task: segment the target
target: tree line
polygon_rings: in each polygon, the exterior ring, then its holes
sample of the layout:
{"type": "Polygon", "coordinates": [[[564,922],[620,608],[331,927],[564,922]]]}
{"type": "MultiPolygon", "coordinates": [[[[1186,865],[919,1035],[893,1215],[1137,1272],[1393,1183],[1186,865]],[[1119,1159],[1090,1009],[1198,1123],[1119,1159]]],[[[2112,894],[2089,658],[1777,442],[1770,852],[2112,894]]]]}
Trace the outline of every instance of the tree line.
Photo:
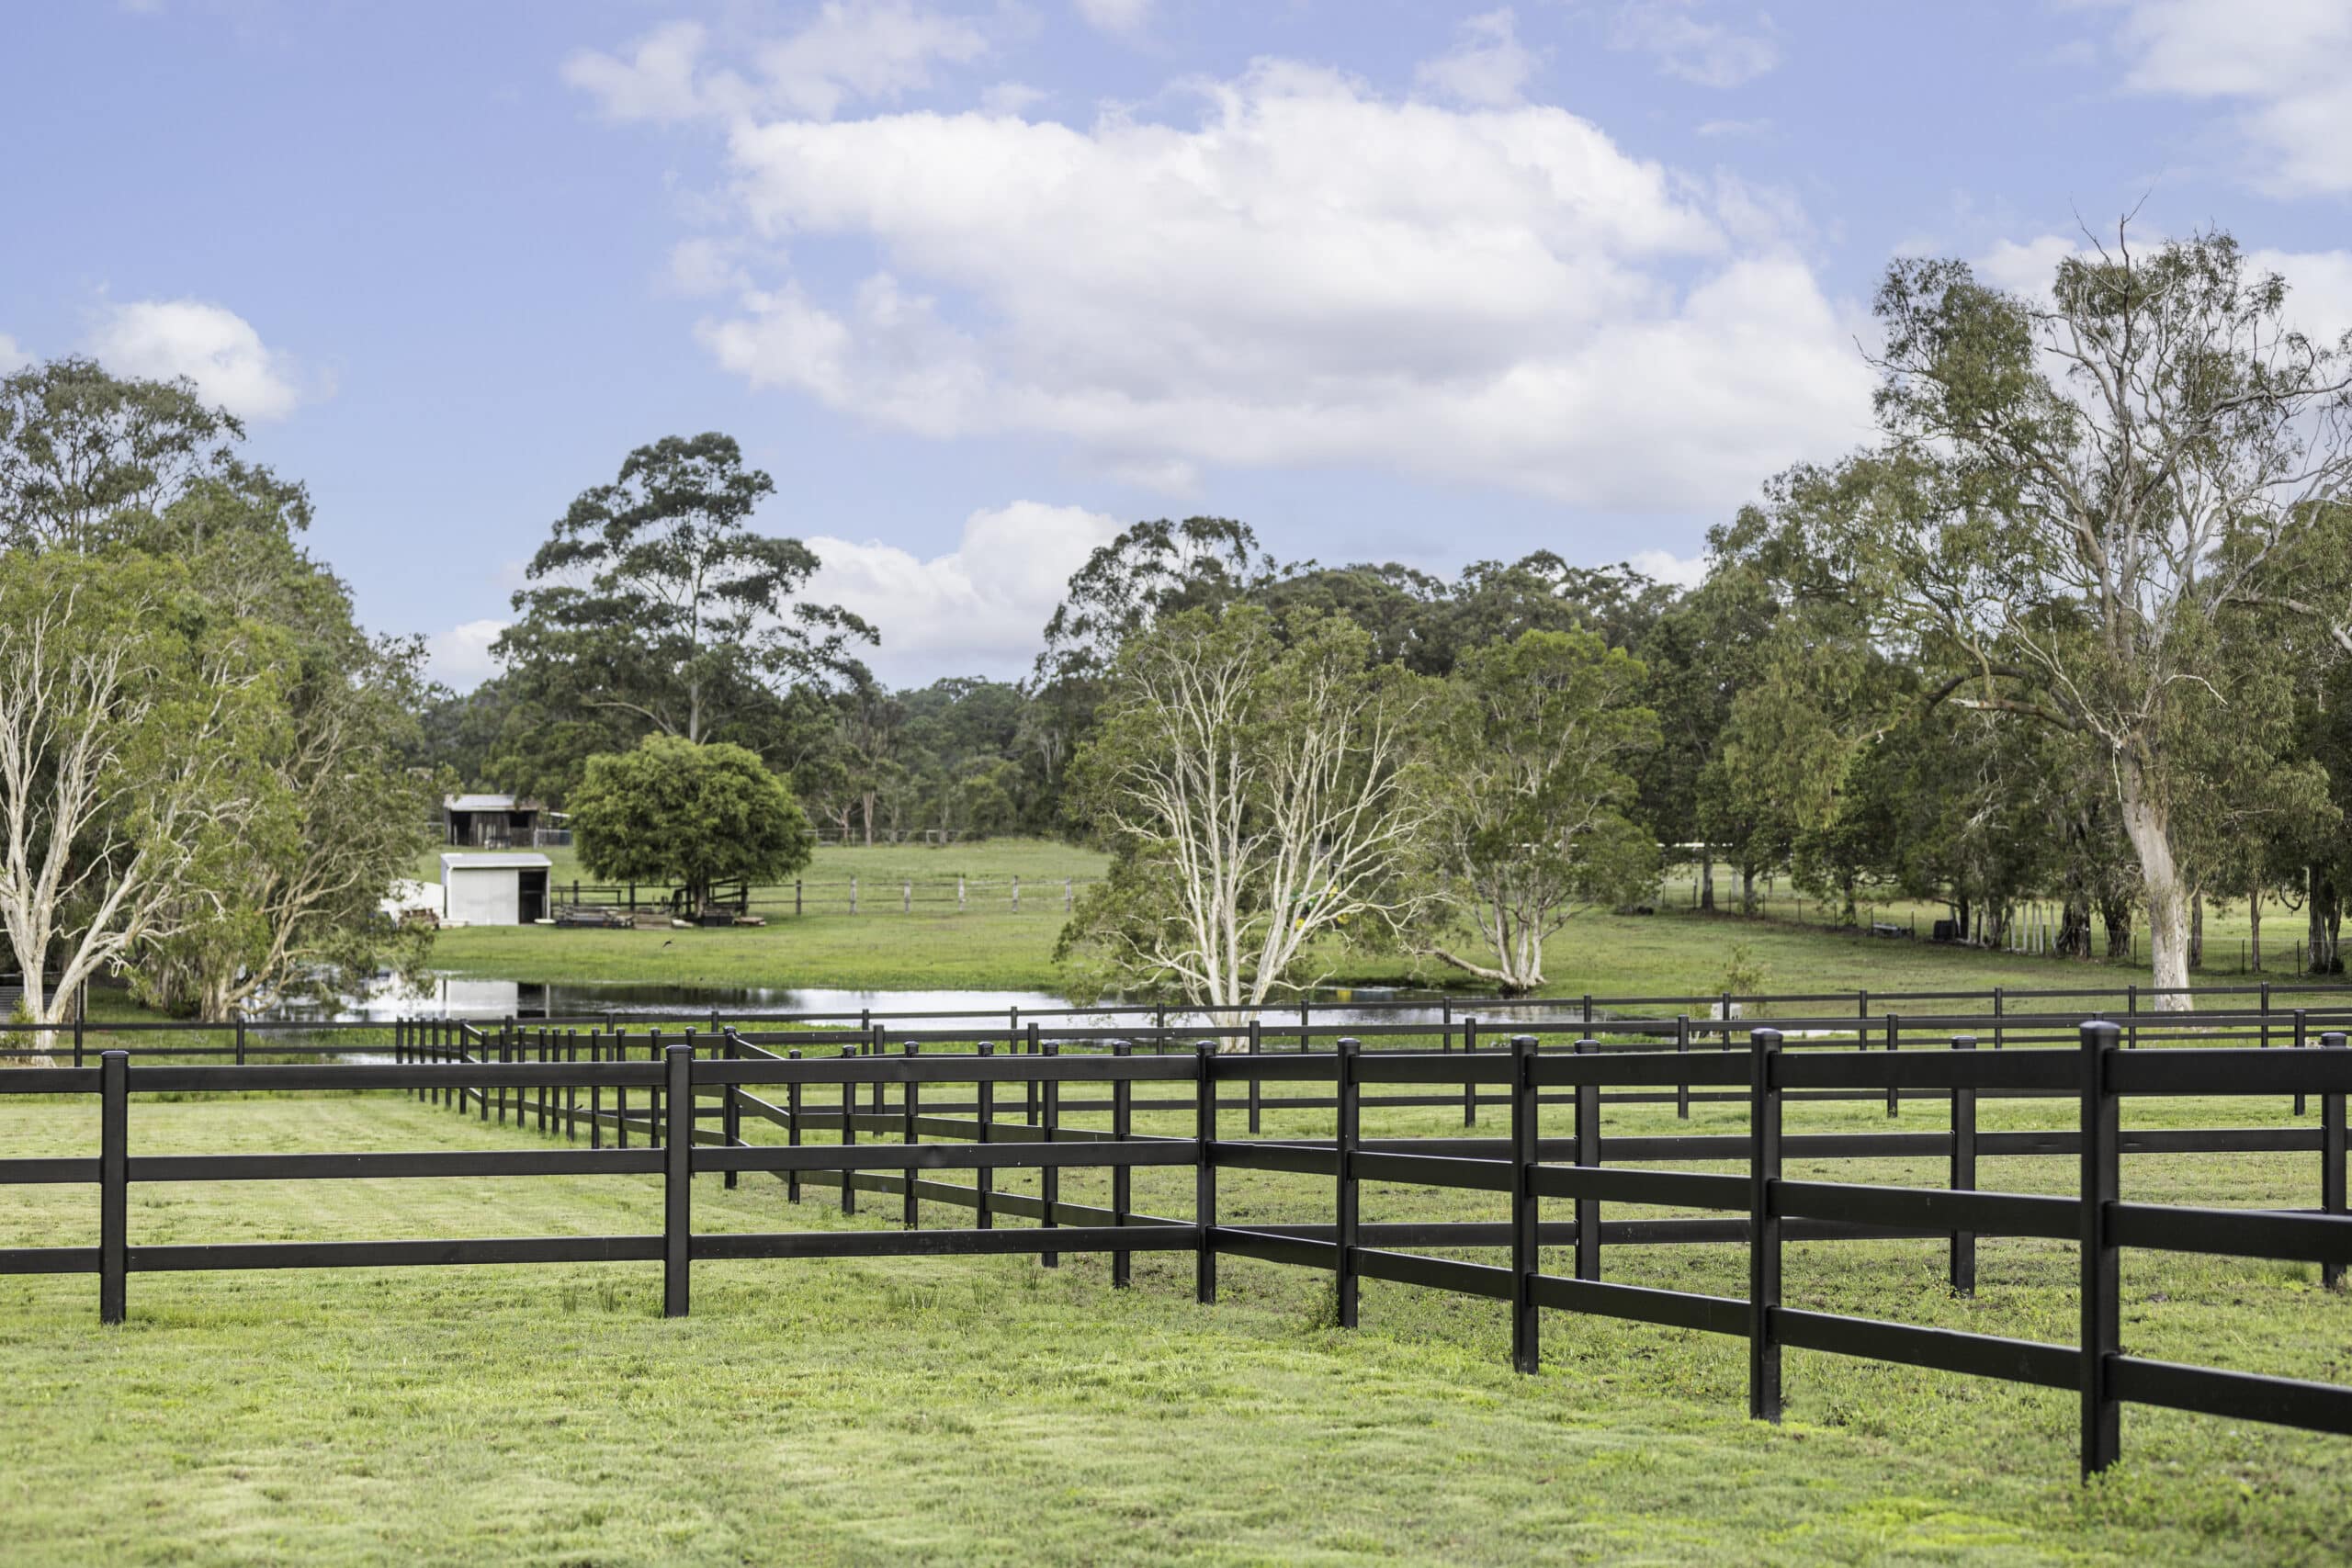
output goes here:
{"type": "Polygon", "coordinates": [[[1877,434],[1845,460],[1792,468],[1710,534],[1706,579],[1688,591],[1543,552],[1442,578],[1396,563],[1277,562],[1245,523],[1212,516],[1139,523],[1091,554],[1048,623],[1030,677],[888,691],[862,663],[876,629],[802,593],[817,564],[803,546],[754,534],[750,515],[773,487],[723,435],[656,443],[577,502],[534,560],[493,682],[424,712],[426,759],[560,800],[588,762],[654,733],[742,745],[786,777],[812,819],[851,838],[926,829],[1085,832],[1114,851],[1114,869],[1064,939],[1070,962],[1230,1002],[1297,981],[1318,941],[1396,942],[1514,990],[1540,983],[1543,940],[1582,906],[1645,897],[1663,852],[1696,852],[1702,906],[1753,905],[1760,879],[1781,874],[1847,913],[1888,894],[1946,901],[1967,939],[1997,943],[2029,901],[2060,906],[2059,951],[2081,958],[2123,954],[2144,919],[2159,987],[2186,985],[2210,901],[2247,901],[2282,900],[2301,914],[2315,968],[2339,968],[2352,581],[2346,350],[2293,328],[2285,288],[2218,231],[2140,247],[2122,227],[2059,264],[2045,293],[2003,293],[1955,261],[1900,260],[1878,291],[1877,434]]]}
{"type": "Polygon", "coordinates": [[[528,565],[491,681],[462,695],[424,684],[418,641],[365,635],[343,584],[304,548],[309,494],[243,456],[242,428],[185,384],[124,380],[66,358],[0,380],[0,917],[38,1022],[92,974],[120,971],[156,1005],[216,1016],[243,1002],[334,986],[420,951],[374,910],[429,839],[433,797],[456,783],[532,794],[581,813],[583,859],[708,886],[803,859],[810,822],[855,840],[922,829],[1083,834],[1113,853],[1060,944],[1074,974],[1231,1006],[1311,980],[1334,942],[1402,947],[1514,992],[1544,984],[1544,943],[1583,908],[1644,904],[1667,857],[1695,853],[1704,907],[1752,906],[1762,879],[1781,875],[1848,913],[1888,894],[1947,902],[1968,937],[1995,943],[2028,901],[2058,903],[2063,953],[2115,956],[2144,920],[2158,986],[2186,984],[2209,902],[2282,900],[2300,916],[2314,968],[2339,969],[2352,669],[2352,358],[2293,328],[2286,288],[2216,231],[2140,247],[2126,229],[2058,265],[2046,292],[2005,294],[1954,261],[1898,261],[1878,292],[1876,434],[1844,460],[1792,468],[1710,533],[1705,580],[1687,590],[1542,552],[1442,577],[1395,563],[1280,562],[1243,522],[1206,516],[1135,524],[1074,573],[1025,680],[953,679],[893,692],[866,667],[878,629],[809,593],[816,555],[752,524],[776,487],[721,434],[644,446],[559,516],[528,565]]]}

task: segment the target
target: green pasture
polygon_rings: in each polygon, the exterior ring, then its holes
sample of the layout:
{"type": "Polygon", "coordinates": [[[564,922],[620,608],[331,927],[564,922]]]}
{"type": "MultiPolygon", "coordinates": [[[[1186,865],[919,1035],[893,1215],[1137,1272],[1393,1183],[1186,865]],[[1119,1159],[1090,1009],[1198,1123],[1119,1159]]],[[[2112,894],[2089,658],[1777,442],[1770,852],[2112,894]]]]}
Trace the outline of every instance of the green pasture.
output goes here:
{"type": "MultiPolygon", "coordinates": [[[[2073,1396],[1816,1354],[1789,1352],[1787,1424],[1747,1422],[1740,1341],[1547,1313],[1542,1376],[1510,1374],[1500,1304],[1368,1281],[1357,1332],[1326,1327],[1327,1276],[1227,1258],[1218,1305],[1193,1304],[1188,1257],[1137,1254],[1132,1291],[1111,1291],[1105,1258],[786,1261],[696,1264],[693,1317],[662,1320],[656,1265],[132,1276],[129,1324],[101,1329],[88,1277],[0,1279],[0,1360],[11,1418],[0,1426],[0,1560],[27,1562],[949,1563],[1538,1562],[2340,1562],[2352,1551],[2352,1469],[2344,1441],[2146,1409],[2126,1412],[2124,1463],[2086,1489],[2075,1480],[2073,1396]]],[[[648,1177],[134,1186],[132,1242],[649,1232],[660,1228],[660,1182],[648,1177]]],[[[2352,1382],[2352,1297],[2321,1291],[2312,1268],[2127,1253],[2124,1324],[2132,1352],[2352,1382]]],[[[1937,1241],[1794,1245],[1787,1257],[1791,1303],[2064,1342],[2074,1334],[2074,1249],[2053,1242],[1986,1240],[1974,1300],[1951,1297],[1937,1241]]],[[[142,1152],[541,1147],[539,1135],[374,1095],[134,1103],[131,1146],[142,1152]]],[[[2309,1206],[2318,1179],[2313,1156],[2129,1158],[2124,1194],[2132,1200],[2309,1206]]],[[[791,1207],[776,1178],[747,1174],[739,1189],[696,1180],[696,1227],[735,1231],[891,1225],[900,1201],[866,1193],[851,1220],[824,1188],[791,1207]]],[[[87,1244],[96,1235],[91,1189],[0,1189],[0,1246],[87,1244]]],[[[1610,1248],[1608,1279],[1743,1294],[1738,1247],[1610,1248]]],[[[1228,1224],[1329,1220],[1328,1181],[1227,1171],[1219,1185],[1228,1224]]],[[[93,1103],[0,1099],[0,1139],[15,1156],[90,1152],[93,1103]]],[[[1502,1218],[1501,1200],[1480,1194],[1368,1186],[1363,1218],[1502,1218]]],[[[2129,1123],[2280,1125],[2286,1103],[2169,1101],[2133,1106],[2129,1123]]],[[[1667,1107],[1610,1107],[1611,1132],[1739,1130],[1739,1107],[1701,1103],[1686,1125],[1667,1107]]],[[[1792,1177],[1939,1182],[1936,1161],[1790,1162],[1792,1177]]],[[[1457,1110],[1367,1107],[1366,1135],[1458,1133],[1457,1110]]],[[[2070,1160],[1987,1160],[1988,1185],[2068,1191],[2070,1160]]],[[[1886,1126],[1879,1105],[1792,1105],[1791,1133],[1886,1126]]],[[[1189,1171],[1137,1170],[1137,1210],[1186,1214],[1189,1171]]],[[[2061,1122],[2062,1103],[1985,1100],[1986,1129],[2061,1122]]],[[[1267,1134],[1329,1135],[1329,1111],[1272,1111],[1267,1134]]],[[[1105,1201],[1107,1173],[1064,1173],[1066,1201],[1105,1201]]],[[[1911,1100],[1900,1126],[1940,1127],[1939,1102],[1911,1100]]],[[[1189,1112],[1144,1112],[1140,1130],[1189,1132],[1189,1112]]],[[[925,1224],[968,1224],[968,1210],[932,1203],[925,1224]]],[[[1035,1191],[1035,1174],[1001,1174],[1001,1190],[1035,1191]]]]}

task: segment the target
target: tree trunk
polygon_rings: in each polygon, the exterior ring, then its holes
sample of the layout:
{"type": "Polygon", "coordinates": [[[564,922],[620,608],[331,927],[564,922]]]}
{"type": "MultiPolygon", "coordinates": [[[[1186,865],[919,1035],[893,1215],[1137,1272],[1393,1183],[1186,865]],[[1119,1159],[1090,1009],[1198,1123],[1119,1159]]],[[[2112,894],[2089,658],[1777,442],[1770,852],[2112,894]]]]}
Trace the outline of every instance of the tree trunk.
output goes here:
{"type": "Polygon", "coordinates": [[[2188,969],[2193,973],[2202,968],[2204,962],[2204,903],[2201,888],[2192,895],[2190,905],[2190,922],[2188,954],[2188,969]]]}
{"type": "Polygon", "coordinates": [[[1740,869],[1741,880],[1741,913],[1751,916],[1756,913],[1756,872],[1753,864],[1743,864],[1740,869]]]}
{"type": "Polygon", "coordinates": [[[2250,964],[2252,972],[2260,972],[2263,966],[2261,943],[2262,892],[2258,886],[2249,894],[2250,964]]]}
{"type": "Polygon", "coordinates": [[[1700,908],[1706,912],[1713,912],[1715,907],[1713,875],[1714,866],[1713,855],[1713,845],[1709,843],[1702,846],[1700,908]]]}
{"type": "MultiPolygon", "coordinates": [[[[2125,831],[2138,856],[2151,927],[2152,983],[2159,992],[2188,988],[2190,943],[2189,889],[2178,868],[2163,809],[2150,794],[2139,761],[2127,752],[2119,759],[2121,814],[2125,831]]],[[[2159,995],[2152,999],[2156,1011],[2187,1010],[2193,1005],[2188,995],[2159,995]]]]}
{"type": "Polygon", "coordinates": [[[2092,958],[2091,911],[2087,899],[2070,894],[2064,905],[2060,928],[2056,942],[2056,951],[2064,956],[2086,960],[2092,958]]]}
{"type": "Polygon", "coordinates": [[[2343,970],[2338,943],[2341,917],[2341,894],[2329,869],[2314,863],[2308,867],[2308,887],[2307,899],[2309,973],[2335,975],[2343,970]]]}

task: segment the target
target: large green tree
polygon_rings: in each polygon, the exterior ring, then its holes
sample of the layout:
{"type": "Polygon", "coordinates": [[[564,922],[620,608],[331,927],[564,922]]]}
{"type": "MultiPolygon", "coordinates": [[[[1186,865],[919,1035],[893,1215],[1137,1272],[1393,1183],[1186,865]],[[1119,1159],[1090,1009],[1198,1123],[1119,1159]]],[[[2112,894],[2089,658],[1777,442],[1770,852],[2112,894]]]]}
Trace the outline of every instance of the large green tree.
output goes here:
{"type": "Polygon", "coordinates": [[[84,982],[132,963],[143,947],[202,928],[215,913],[194,891],[220,885],[247,833],[269,822],[278,787],[259,761],[284,743],[283,637],[268,626],[206,606],[179,564],[125,552],[96,558],[68,550],[0,552],[0,922],[25,987],[23,1008],[32,1022],[61,1022],[84,982]]]}
{"type": "MultiPolygon", "coordinates": [[[[754,532],[751,517],[775,489],[770,475],[746,466],[733,438],[712,432],[694,437],[668,437],[630,452],[614,481],[582,491],[528,565],[529,585],[514,596],[517,618],[495,645],[514,697],[547,721],[576,726],[580,740],[658,732],[697,742],[715,738],[793,682],[837,679],[850,667],[855,648],[875,641],[874,630],[846,610],[800,597],[820,562],[802,541],[754,532]]],[[[564,769],[541,763],[545,775],[562,778],[564,769]]]]}
{"type": "Polygon", "coordinates": [[[1656,886],[1658,850],[1653,835],[1626,816],[1635,793],[1625,764],[1657,739],[1656,716],[1639,702],[1645,673],[1638,661],[1590,632],[1533,631],[1466,653],[1437,698],[1423,762],[1422,784],[1430,807],[1423,840],[1447,895],[1435,909],[1477,932],[1484,957],[1457,953],[1441,935],[1422,943],[1432,956],[1517,995],[1544,984],[1544,945],[1581,907],[1630,900],[1656,886]]]}
{"type": "Polygon", "coordinates": [[[2352,405],[2345,351],[2313,343],[2286,323],[2284,280],[2254,270],[2228,235],[2209,232],[2141,250],[2122,232],[2114,243],[2061,262],[2047,298],[2018,298],[1984,286],[1962,262],[1904,260],[1891,266],[1876,304],[1886,335],[1877,407],[1889,446],[1860,460],[1843,481],[1856,504],[1822,517],[1819,554],[1849,564],[1892,635],[1911,642],[1950,684],[1950,701],[2062,728],[2097,747],[2137,864],[2150,924],[2154,982],[2167,991],[2188,985],[2195,874],[2185,859],[2197,795],[2188,728],[2230,722],[2227,690],[2233,604],[2293,597],[2279,573],[2294,542],[2352,485],[2352,405]]]}
{"type": "Polygon", "coordinates": [[[1372,663],[1370,637],[1343,618],[1311,615],[1283,628],[1266,609],[1247,604],[1166,614],[1122,646],[1108,671],[1101,726],[1074,767],[1083,819],[1114,856],[1107,878],[1088,890],[1062,935],[1061,955],[1090,960],[1114,984],[1168,987],[1211,1010],[1262,1003],[1278,991],[1305,984],[1317,942],[1328,935],[1378,931],[1408,917],[1421,894],[1403,873],[1428,818],[1408,764],[1426,695],[1423,683],[1397,667],[1372,663]]]}
{"type": "Polygon", "coordinates": [[[591,875],[620,881],[677,883],[685,888],[691,908],[706,908],[713,884],[724,881],[777,883],[805,867],[812,854],[808,821],[784,782],[751,750],[727,743],[698,745],[679,737],[653,734],[630,751],[591,758],[571,807],[579,859],[591,875]]]}

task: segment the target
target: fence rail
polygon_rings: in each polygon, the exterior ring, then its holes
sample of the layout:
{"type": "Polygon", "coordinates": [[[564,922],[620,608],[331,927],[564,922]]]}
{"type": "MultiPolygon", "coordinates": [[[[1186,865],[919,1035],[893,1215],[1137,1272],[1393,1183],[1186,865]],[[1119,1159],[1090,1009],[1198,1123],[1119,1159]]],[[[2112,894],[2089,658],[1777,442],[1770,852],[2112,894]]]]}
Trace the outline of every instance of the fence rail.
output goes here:
{"type": "MultiPolygon", "coordinates": [[[[1341,1325],[1356,1325],[1362,1280],[1395,1281],[1509,1303],[1515,1367],[1536,1369],[1544,1310],[1587,1313],[1747,1339],[1750,1415],[1779,1419],[1784,1349],[1794,1347],[2078,1392],[2084,1472],[2119,1457],[2120,1405],[2132,1402],[2352,1436],[2352,1387],[2151,1360],[2124,1353],[2118,1301],[2122,1247],[2319,1262],[2331,1286],[2352,1262],[2352,1219],[2346,1214],[2346,1116],[2352,1057],[2340,1029],[2310,1035],[2321,1049],[2261,1052],[2243,1032],[2259,1013],[2199,1018],[2234,1034],[2131,1047],[2122,1022],[2006,1017],[2024,1035],[1997,1051],[1965,1034],[1924,1050],[1849,1050],[1756,1023],[1715,1052],[1633,1048],[1519,1031],[1500,1048],[1368,1050],[1355,1034],[1297,1054],[1272,1054],[1252,1024],[1187,1042],[1180,1054],[1137,1055],[1128,1035],[1068,1053],[1034,1019],[1017,1037],[890,1038],[882,1029],[616,1034],[419,1020],[395,1028],[390,1062],[135,1066],[129,1048],[106,1049],[97,1065],[0,1072],[0,1092],[98,1096],[101,1148],[95,1157],[0,1159],[0,1184],[96,1183],[101,1194],[97,1246],[0,1249],[0,1273],[96,1273],[101,1320],[121,1322],[132,1272],[637,1260],[662,1263],[665,1313],[684,1315],[696,1260],[1003,1253],[1109,1253],[1116,1284],[1136,1251],[1191,1252],[1198,1300],[1214,1302],[1222,1256],[1330,1271],[1341,1325]],[[131,1182],[558,1175],[659,1175],[665,1201],[660,1233],[613,1236],[133,1246],[126,1229],[131,1182]],[[2077,1244],[2082,1314],[2076,1344],[2043,1343],[1789,1307],[1781,1300],[1782,1251],[1791,1241],[1889,1236],[1945,1237],[1953,1289],[1973,1292],[1979,1237],[2031,1235],[2077,1244]],[[408,1153],[136,1156],[129,1148],[127,1106],[131,1093],[303,1092],[387,1089],[564,1140],[562,1148],[408,1153]],[[2121,1202],[2122,1157],[2187,1149],[2319,1152],[2318,1205],[2312,1211],[2245,1211],[2121,1202]],[[775,1176],[796,1203],[809,1186],[834,1188],[845,1214],[867,1193],[898,1199],[903,1230],[706,1234],[693,1229],[694,1177],[775,1176]],[[1608,1246],[1735,1244],[1747,1249],[1748,1294],[1736,1298],[1604,1280],[1608,1246]],[[2122,1131],[2124,1099],[2176,1095],[2316,1099],[2316,1128],[2122,1131]],[[1783,1135],[1783,1110],[1793,1099],[1935,1095],[1951,1111],[1942,1134],[1783,1135]],[[1609,1138],[1600,1122],[1609,1090],[1659,1101],[1698,1087],[1746,1100],[1746,1134],[1609,1138]],[[1217,1219],[1221,1172],[1298,1173],[1331,1182],[1330,1221],[1234,1226],[1217,1219]],[[1358,1200],[1367,1181],[1506,1194],[1509,1221],[1365,1223],[1358,1200]],[[1366,1105],[1461,1102],[1470,1123],[1487,1089],[1510,1110],[1507,1137],[1366,1139],[1366,1105]],[[1945,1153],[1949,1185],[1926,1187],[1788,1179],[1785,1159],[1945,1153]],[[2077,1197],[1981,1190],[1983,1158],[2071,1153],[2080,1163],[2077,1197]],[[1975,1104],[1990,1095],[2066,1097],[2077,1109],[2073,1131],[1978,1133],[1975,1104]],[[1333,1111],[1331,1139],[1225,1137],[1220,1114],[1246,1111],[1253,1134],[1266,1105],[1333,1111]],[[1131,1172],[1171,1166],[1194,1171],[1190,1215],[1140,1213],[1132,1207],[1131,1172]],[[1063,1202],[1061,1171],[1109,1170],[1108,1206],[1063,1202]],[[1603,1202],[1697,1208],[1719,1217],[1603,1221],[1603,1202]],[[1144,1135],[1132,1121],[1142,1108],[1191,1111],[1190,1137],[1144,1135]],[[922,1229],[924,1202],[970,1209],[972,1226],[922,1229]],[[1627,1168],[1629,1162],[1742,1161],[1743,1174],[1627,1168]],[[995,1190],[1005,1170],[1036,1170],[1037,1196],[995,1190]],[[1426,1254],[1421,1247],[1505,1249],[1501,1264],[1426,1254]],[[1544,1136],[1544,1106],[1572,1106],[1568,1136],[1544,1136]],[[1573,1274],[1543,1272],[1544,1247],[1572,1248],[1573,1274]],[[744,1140],[746,1118],[783,1129],[782,1145],[744,1140]],[[1070,1114],[1108,1110],[1110,1129],[1069,1126],[1070,1114]],[[1545,1201],[1570,1205],[1567,1222],[1544,1219],[1545,1201]],[[1435,1100],[1379,1089],[1442,1089],[1435,1100]],[[968,1186],[928,1175],[969,1170],[968,1186]]],[[[1397,1024],[1372,1036],[1408,1043],[1428,1025],[1397,1024]]]]}

